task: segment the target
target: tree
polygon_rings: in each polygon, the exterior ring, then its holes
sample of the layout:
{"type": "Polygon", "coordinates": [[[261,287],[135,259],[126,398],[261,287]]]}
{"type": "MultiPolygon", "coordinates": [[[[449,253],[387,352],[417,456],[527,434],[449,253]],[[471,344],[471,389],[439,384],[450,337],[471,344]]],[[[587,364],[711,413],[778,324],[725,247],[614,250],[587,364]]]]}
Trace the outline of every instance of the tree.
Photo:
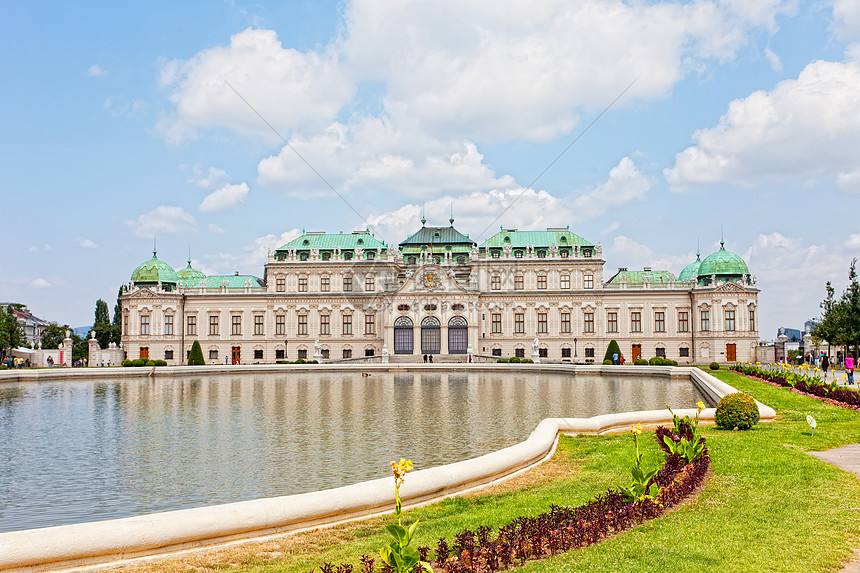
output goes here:
{"type": "Polygon", "coordinates": [[[856,352],[860,347],[860,288],[856,271],[857,258],[851,261],[849,269],[849,286],[837,301],[835,294],[835,290],[829,281],[826,284],[826,291],[827,295],[820,305],[823,311],[821,320],[813,329],[812,334],[813,336],[827,341],[832,346],[846,346],[847,351],[853,346],[856,352]]]}
{"type": "Polygon", "coordinates": [[[189,356],[188,361],[188,366],[199,365],[206,365],[203,357],[202,349],[198,340],[194,340],[189,356]]]}
{"type": "Polygon", "coordinates": [[[55,323],[45,328],[42,333],[41,341],[43,349],[57,349],[63,341],[65,337],[65,332],[69,329],[69,325],[59,325],[55,323]]]}
{"type": "Polygon", "coordinates": [[[15,307],[19,307],[22,305],[10,305],[5,312],[0,312],[0,349],[0,353],[7,349],[20,347],[24,340],[23,330],[18,322],[15,312],[15,307]]]}
{"type": "Polygon", "coordinates": [[[98,341],[101,348],[107,348],[111,339],[111,326],[108,305],[103,299],[97,299],[95,307],[93,329],[96,335],[96,340],[98,341]]]}
{"type": "Polygon", "coordinates": [[[120,287],[117,296],[117,301],[115,306],[111,331],[111,341],[117,344],[119,344],[121,340],[122,328],[122,304],[120,298],[122,294],[122,287],[120,287]]]}
{"type": "Polygon", "coordinates": [[[621,353],[620,348],[616,340],[612,339],[609,344],[603,361],[609,360],[615,363],[613,359],[613,355],[617,353],[619,357],[619,364],[621,353]]]}

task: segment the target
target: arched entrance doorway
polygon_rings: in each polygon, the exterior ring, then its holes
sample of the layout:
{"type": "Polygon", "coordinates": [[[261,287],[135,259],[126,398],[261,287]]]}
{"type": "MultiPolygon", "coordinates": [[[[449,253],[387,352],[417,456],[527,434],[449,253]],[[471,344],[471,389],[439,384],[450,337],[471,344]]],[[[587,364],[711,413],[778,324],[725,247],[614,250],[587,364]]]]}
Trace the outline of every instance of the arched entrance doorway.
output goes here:
{"type": "Polygon", "coordinates": [[[413,323],[411,319],[402,315],[396,319],[394,323],[394,354],[413,354],[414,343],[413,342],[413,323]]]}
{"type": "Polygon", "coordinates": [[[426,317],[421,324],[421,354],[439,354],[441,350],[441,323],[436,317],[426,317]]]}
{"type": "Polygon", "coordinates": [[[450,319],[448,325],[448,353],[453,354],[466,354],[468,346],[468,324],[465,318],[461,316],[455,316],[450,319]]]}

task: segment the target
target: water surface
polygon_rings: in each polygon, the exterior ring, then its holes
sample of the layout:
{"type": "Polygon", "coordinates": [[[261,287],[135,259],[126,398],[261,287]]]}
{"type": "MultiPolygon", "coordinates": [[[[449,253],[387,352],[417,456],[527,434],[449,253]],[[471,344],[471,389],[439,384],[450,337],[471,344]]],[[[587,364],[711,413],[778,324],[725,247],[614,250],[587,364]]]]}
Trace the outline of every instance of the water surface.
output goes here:
{"type": "Polygon", "coordinates": [[[471,458],[523,441],[544,417],[584,417],[624,411],[691,407],[697,400],[708,400],[689,382],[624,376],[482,373],[382,373],[369,376],[323,372],[310,374],[256,374],[189,377],[0,384],[0,532],[123,517],[154,512],[318,490],[388,476],[390,459],[411,458],[417,470],[471,458]]]}

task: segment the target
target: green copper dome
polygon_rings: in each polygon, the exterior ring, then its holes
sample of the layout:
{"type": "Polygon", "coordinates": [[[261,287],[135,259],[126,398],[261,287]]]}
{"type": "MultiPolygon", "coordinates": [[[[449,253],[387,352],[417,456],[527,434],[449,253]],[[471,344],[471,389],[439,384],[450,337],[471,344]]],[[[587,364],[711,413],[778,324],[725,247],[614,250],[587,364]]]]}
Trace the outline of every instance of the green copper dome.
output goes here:
{"type": "Polygon", "coordinates": [[[159,282],[163,284],[175,284],[178,279],[177,274],[171,266],[167,263],[158,259],[154,250],[153,253],[153,258],[142,263],[136,268],[132,274],[131,281],[137,285],[155,285],[159,282]]]}
{"type": "Polygon", "coordinates": [[[693,280],[697,280],[700,268],[702,264],[699,253],[697,253],[697,257],[695,261],[691,263],[684,268],[679,275],[678,280],[682,282],[687,282],[693,280]]]}
{"type": "Polygon", "coordinates": [[[744,260],[740,256],[724,249],[724,242],[721,241],[721,246],[719,250],[711,254],[703,260],[698,271],[698,276],[700,284],[710,284],[712,275],[719,279],[725,281],[729,280],[734,281],[742,280],[744,276],[750,274],[748,267],[744,260]]]}
{"type": "Polygon", "coordinates": [[[205,279],[206,275],[200,271],[192,268],[190,259],[187,266],[187,267],[183,269],[176,272],[178,279],[185,281],[192,280],[205,279]]]}

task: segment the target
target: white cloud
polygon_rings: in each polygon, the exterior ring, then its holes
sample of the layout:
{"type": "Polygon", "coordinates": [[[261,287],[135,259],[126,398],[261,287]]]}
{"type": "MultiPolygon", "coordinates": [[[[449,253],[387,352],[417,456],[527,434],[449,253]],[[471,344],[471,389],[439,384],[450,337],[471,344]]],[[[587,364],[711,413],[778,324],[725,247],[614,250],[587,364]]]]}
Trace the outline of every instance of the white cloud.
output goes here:
{"type": "Polygon", "coordinates": [[[833,4],[834,20],[834,27],[837,34],[840,38],[846,41],[853,42],[860,41],[860,4],[855,0],[834,0],[833,4]]]}
{"type": "Polygon", "coordinates": [[[768,47],[765,50],[765,56],[772,70],[780,73],[783,69],[783,65],[779,56],[775,53],[768,47]]]}
{"type": "Polygon", "coordinates": [[[92,240],[80,237],[77,237],[75,240],[77,244],[81,247],[85,248],[92,249],[98,248],[98,244],[93,241],[92,240]]]}
{"type": "Polygon", "coordinates": [[[345,77],[337,54],[330,50],[305,53],[283,47],[274,31],[248,29],[231,37],[230,46],[219,46],[203,51],[186,61],[173,60],[165,63],[161,71],[161,85],[170,92],[170,99],[175,108],[172,114],[161,119],[158,128],[168,141],[176,143],[195,137],[199,128],[225,127],[241,134],[271,137],[271,131],[229,86],[227,82],[264,117],[285,134],[298,127],[316,127],[330,123],[343,105],[353,97],[354,87],[345,77]]]}
{"type": "Polygon", "coordinates": [[[187,172],[190,171],[187,181],[203,189],[214,189],[232,180],[231,177],[222,169],[209,166],[205,171],[199,164],[196,164],[190,168],[187,166],[182,166],[182,169],[187,172]]]}
{"type": "Polygon", "coordinates": [[[95,78],[100,78],[108,76],[109,72],[98,64],[92,64],[88,70],[88,76],[95,78]]]}
{"type": "Polygon", "coordinates": [[[127,119],[136,119],[144,116],[149,107],[145,101],[136,99],[131,100],[121,105],[117,105],[112,98],[107,98],[103,104],[103,108],[111,113],[115,117],[119,117],[127,119]]]}
{"type": "Polygon", "coordinates": [[[269,251],[273,251],[279,247],[301,235],[301,231],[295,228],[279,234],[268,234],[257,238],[244,246],[241,254],[223,253],[203,256],[194,267],[209,275],[218,274],[230,274],[236,271],[254,275],[258,275],[260,271],[267,261],[269,251]]]}
{"type": "Polygon", "coordinates": [[[621,224],[617,221],[613,221],[613,222],[599,232],[603,235],[607,235],[612,233],[620,228],[621,224]]]}
{"type": "MultiPolygon", "coordinates": [[[[618,263],[618,267],[625,267],[631,270],[638,270],[649,266],[654,270],[666,270],[677,276],[684,267],[695,260],[695,253],[685,253],[674,255],[657,254],[651,247],[625,235],[616,235],[608,246],[607,253],[611,255],[613,261],[618,263]]],[[[608,280],[614,273],[607,265],[604,271],[604,280],[608,280]]]]}
{"type": "Polygon", "coordinates": [[[717,127],[700,130],[694,135],[695,145],[678,154],[674,167],[664,170],[665,177],[673,186],[682,187],[692,184],[722,182],[743,185],[755,185],[772,181],[827,178],[841,181],[854,180],[856,169],[856,149],[860,148],[860,66],[848,63],[817,61],[806,66],[797,79],[780,82],[771,92],[758,91],[745,98],[733,101],[717,127]]]}
{"type": "Polygon", "coordinates": [[[849,248],[860,249],[860,234],[852,234],[846,242],[845,246],[849,248]]]}
{"type": "Polygon", "coordinates": [[[137,220],[126,220],[125,224],[132,228],[132,234],[138,237],[151,237],[166,233],[176,233],[196,229],[196,222],[194,217],[186,212],[182,207],[163,205],[138,216],[137,220]]]}
{"type": "Polygon", "coordinates": [[[51,287],[51,283],[45,279],[40,277],[33,280],[28,284],[32,288],[43,289],[51,287]]]}
{"type": "Polygon", "coordinates": [[[652,179],[641,173],[629,157],[625,157],[611,170],[607,181],[584,193],[577,196],[573,199],[573,221],[583,221],[596,217],[612,209],[618,208],[629,202],[644,200],[646,194],[654,185],[652,179]]]}
{"type": "Polygon", "coordinates": [[[205,212],[211,212],[228,210],[245,201],[249,192],[249,186],[244,182],[240,184],[226,184],[211,193],[205,197],[199,206],[199,210],[205,212]]]}
{"type": "Polygon", "coordinates": [[[36,253],[39,251],[39,247],[37,246],[32,246],[28,247],[27,251],[31,253],[36,253]]]}
{"type": "Polygon", "coordinates": [[[227,231],[221,227],[217,225],[213,224],[210,223],[207,228],[210,233],[218,235],[224,235],[228,232],[227,231]]]}

